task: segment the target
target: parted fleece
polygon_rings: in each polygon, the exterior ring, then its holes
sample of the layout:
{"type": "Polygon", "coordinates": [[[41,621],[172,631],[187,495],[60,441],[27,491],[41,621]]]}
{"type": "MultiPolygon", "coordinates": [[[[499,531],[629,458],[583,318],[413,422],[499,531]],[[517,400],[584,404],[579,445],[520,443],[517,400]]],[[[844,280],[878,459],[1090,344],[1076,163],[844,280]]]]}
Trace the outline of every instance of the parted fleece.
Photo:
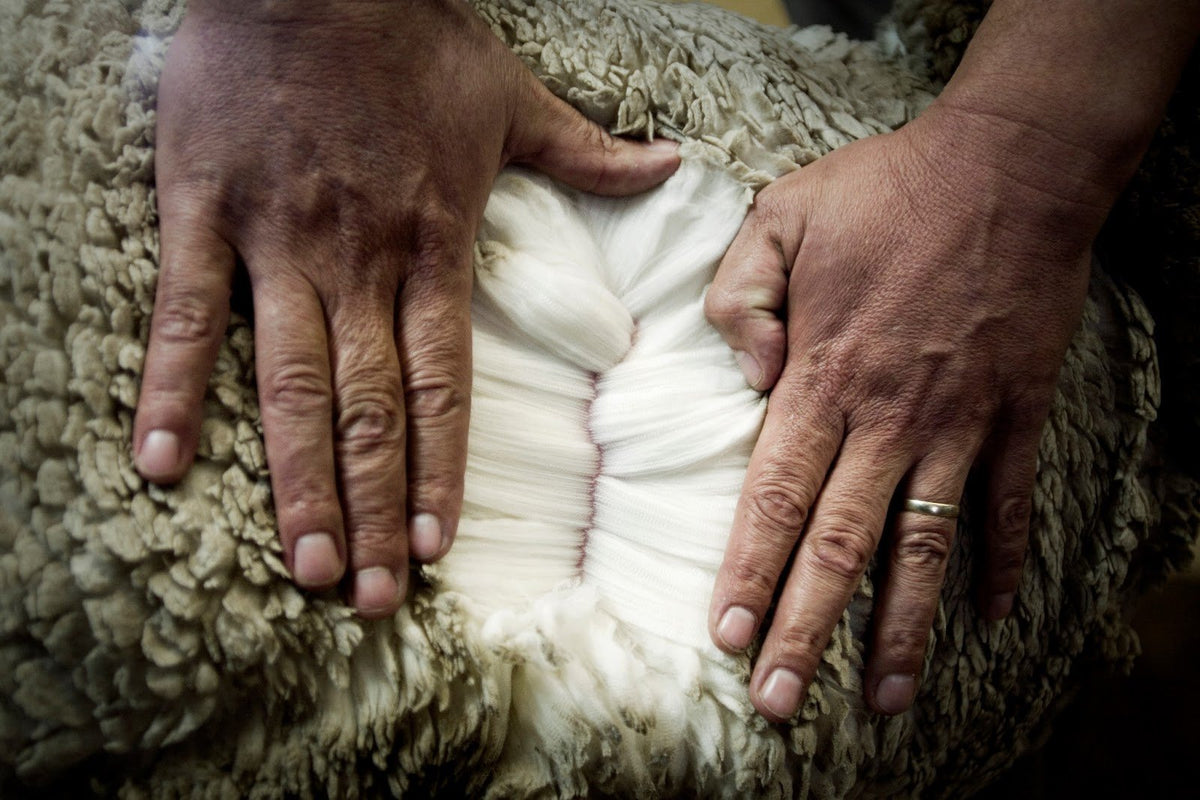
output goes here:
{"type": "Polygon", "coordinates": [[[508,796],[956,796],[985,782],[1025,750],[1078,677],[1100,666],[1126,664],[1138,647],[1124,619],[1136,587],[1181,556],[1196,528],[1192,484],[1177,483],[1168,527],[1148,442],[1160,396],[1151,319],[1135,292],[1097,268],[1041,445],[1032,539],[1015,614],[998,625],[980,620],[971,586],[975,517],[963,516],[914,709],[891,720],[869,713],[861,698],[861,672],[875,576],[869,574],[839,625],[795,724],[768,726],[747,704],[748,659],[724,656],[708,642],[703,623],[710,587],[762,407],[701,313],[703,290],[747,207],[750,190],[851,140],[904,124],[932,98],[938,38],[913,14],[869,43],[850,42],[823,29],[777,31],[708,7],[594,0],[566,3],[478,0],[478,12],[554,91],[618,133],[688,140],[682,171],[656,192],[621,202],[577,195],[529,173],[507,172],[496,186],[476,248],[475,401],[462,536],[447,561],[428,572],[394,620],[361,622],[335,595],[313,596],[293,589],[280,559],[256,402],[251,327],[235,314],[211,381],[198,463],[182,483],[166,490],[143,483],[132,468],[129,439],[158,266],[153,183],[154,94],[165,45],[183,10],[172,0],[0,0],[0,708],[0,789],[7,798],[58,786],[136,797],[471,795],[508,796]]]}

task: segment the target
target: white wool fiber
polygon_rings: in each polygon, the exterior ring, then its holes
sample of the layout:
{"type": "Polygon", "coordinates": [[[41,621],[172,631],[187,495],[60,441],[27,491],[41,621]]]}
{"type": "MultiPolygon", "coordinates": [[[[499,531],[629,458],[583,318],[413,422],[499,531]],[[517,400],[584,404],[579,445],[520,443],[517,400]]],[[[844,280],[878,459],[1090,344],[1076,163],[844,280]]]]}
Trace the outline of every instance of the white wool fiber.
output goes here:
{"type": "MultiPolygon", "coordinates": [[[[599,606],[621,623],[725,661],[707,639],[704,607],[694,600],[710,594],[748,456],[762,418],[764,402],[746,383],[724,343],[703,317],[703,292],[749,205],[746,187],[699,162],[687,161],[663,186],[629,202],[564,192],[542,177],[514,170],[499,179],[485,212],[476,303],[476,360],[488,364],[476,372],[465,512],[456,546],[435,570],[438,582],[489,608],[551,588],[583,585],[595,591],[599,606]],[[553,381],[531,380],[522,367],[532,364],[555,364],[553,381]],[[609,330],[614,336],[588,336],[571,328],[578,324],[609,330]],[[637,316],[625,304],[632,296],[650,310],[637,316]]],[[[603,659],[593,666],[601,683],[618,696],[627,676],[603,667],[624,662],[603,659]]]]}

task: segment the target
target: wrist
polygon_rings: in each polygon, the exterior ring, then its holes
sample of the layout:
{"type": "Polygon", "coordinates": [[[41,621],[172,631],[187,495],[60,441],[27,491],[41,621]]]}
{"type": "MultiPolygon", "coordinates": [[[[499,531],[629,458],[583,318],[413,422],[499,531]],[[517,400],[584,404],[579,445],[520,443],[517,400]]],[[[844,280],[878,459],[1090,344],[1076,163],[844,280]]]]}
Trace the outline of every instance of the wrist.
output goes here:
{"type": "Polygon", "coordinates": [[[951,176],[951,192],[968,211],[992,206],[991,215],[1019,228],[1062,237],[1070,247],[1086,246],[1096,234],[1123,187],[1131,177],[1163,113],[1172,88],[1200,31],[1200,0],[1057,0],[1051,4],[1022,0],[995,0],[942,95],[909,126],[908,136],[935,174],[951,176]]]}
{"type": "Polygon", "coordinates": [[[1023,119],[1019,114],[939,98],[925,113],[897,133],[906,139],[909,149],[935,179],[944,196],[947,213],[987,219],[999,237],[1006,239],[1012,248],[1027,246],[1039,249],[1038,258],[1074,262],[1097,236],[1126,178],[1114,179],[1112,164],[1106,155],[1057,135],[1054,129],[1023,119]]]}
{"type": "Polygon", "coordinates": [[[1014,80],[1010,85],[999,79],[951,84],[926,112],[933,125],[958,139],[967,156],[980,161],[1001,165],[1024,183],[1048,191],[1073,190],[1082,204],[1110,207],[1135,170],[1161,115],[1161,111],[1145,112],[1131,105],[1120,109],[1080,108],[1074,103],[1058,102],[1053,91],[1040,92],[1034,79],[1014,80]]]}
{"type": "Polygon", "coordinates": [[[1200,0],[1059,0],[1053,3],[1035,3],[1024,0],[995,0],[953,77],[935,103],[913,123],[915,140],[935,153],[937,167],[977,176],[986,185],[997,185],[1028,203],[1027,216],[1047,215],[1060,221],[1050,227],[1093,237],[1135,169],[1163,113],[1172,88],[1200,29],[1200,0]]]}

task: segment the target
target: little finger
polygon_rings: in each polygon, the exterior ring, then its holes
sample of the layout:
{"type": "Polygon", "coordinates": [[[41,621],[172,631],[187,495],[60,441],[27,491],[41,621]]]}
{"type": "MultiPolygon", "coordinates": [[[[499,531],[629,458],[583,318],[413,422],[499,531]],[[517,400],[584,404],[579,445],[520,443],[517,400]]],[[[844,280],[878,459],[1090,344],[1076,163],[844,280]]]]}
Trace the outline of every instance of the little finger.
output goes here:
{"type": "Polygon", "coordinates": [[[985,525],[986,557],[980,594],[983,613],[992,621],[1004,618],[1011,612],[1020,578],[1028,544],[1033,492],[1037,470],[1037,455],[1041,437],[1041,424],[1012,429],[990,442],[991,456],[987,465],[987,513],[985,525]]]}
{"type": "Polygon", "coordinates": [[[164,484],[182,479],[195,454],[203,412],[203,400],[229,316],[229,298],[235,258],[232,249],[203,221],[176,213],[167,215],[164,210],[161,226],[162,258],[133,433],[136,468],[145,479],[164,484]]]}

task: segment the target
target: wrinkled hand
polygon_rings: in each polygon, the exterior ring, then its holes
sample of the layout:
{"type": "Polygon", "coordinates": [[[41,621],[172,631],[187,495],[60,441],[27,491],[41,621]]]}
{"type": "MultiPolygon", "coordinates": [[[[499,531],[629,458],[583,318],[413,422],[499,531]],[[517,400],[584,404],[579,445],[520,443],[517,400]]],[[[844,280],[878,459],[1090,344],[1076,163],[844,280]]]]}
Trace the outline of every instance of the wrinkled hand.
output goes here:
{"type": "Polygon", "coordinates": [[[352,602],[365,617],[390,615],[403,599],[408,554],[434,560],[450,547],[461,506],[470,383],[471,244],[493,179],[506,162],[524,162],[581,189],[616,195],[641,191],[664,180],[679,164],[672,146],[643,147],[615,140],[550,94],[462,3],[451,0],[401,3],[272,3],[195,0],[170,49],[159,89],[157,184],[161,229],[161,269],[134,435],[136,463],[143,476],[158,483],[179,480],[194,459],[207,380],[226,326],[234,258],[243,259],[253,286],[258,391],[275,504],[286,560],[300,586],[328,588],[352,571],[352,602]]]}
{"type": "Polygon", "coordinates": [[[865,689],[869,704],[882,713],[898,713],[912,704],[955,530],[954,520],[895,510],[894,499],[909,497],[957,505],[973,464],[986,485],[986,562],[980,596],[987,617],[998,620],[1010,611],[1025,552],[1039,439],[1066,348],[1082,312],[1094,224],[1074,226],[1072,216],[1095,214],[1013,179],[1009,171],[972,164],[929,116],[897,132],[854,143],[763,189],[722,264],[707,299],[707,314],[734,348],[753,387],[771,391],[764,428],[751,460],[732,535],[715,587],[709,625],[715,643],[729,651],[745,649],[762,623],[778,583],[783,587],[750,684],[751,701],[762,714],[777,722],[794,714],[816,673],[821,654],[885,533],[889,541],[885,584],[876,599],[865,689]]]}

